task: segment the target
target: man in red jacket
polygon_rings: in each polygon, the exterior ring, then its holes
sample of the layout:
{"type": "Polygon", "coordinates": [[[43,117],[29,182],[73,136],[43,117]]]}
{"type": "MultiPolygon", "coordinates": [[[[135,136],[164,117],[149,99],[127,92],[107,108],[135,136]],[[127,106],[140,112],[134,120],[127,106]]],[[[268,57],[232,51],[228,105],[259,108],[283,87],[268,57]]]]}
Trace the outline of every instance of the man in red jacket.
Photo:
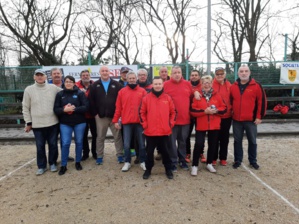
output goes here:
{"type": "Polygon", "coordinates": [[[126,79],[128,81],[127,85],[119,91],[116,103],[116,109],[112,121],[114,124],[116,129],[123,129],[124,148],[125,158],[125,163],[122,169],[123,173],[129,170],[131,166],[131,158],[130,143],[134,135],[136,138],[138,143],[139,153],[140,167],[144,170],[146,170],[145,163],[146,156],[145,149],[145,142],[144,137],[142,133],[143,131],[139,118],[139,107],[141,103],[142,98],[148,93],[137,84],[137,75],[132,71],[128,71],[126,79]],[[120,127],[119,120],[121,118],[121,125],[120,127]]]}
{"type": "Polygon", "coordinates": [[[182,77],[182,69],[178,66],[174,66],[171,71],[171,76],[170,80],[166,81],[164,84],[164,91],[172,97],[175,107],[177,111],[177,116],[175,126],[173,127],[172,134],[170,138],[171,147],[170,148],[170,154],[173,165],[172,169],[174,173],[178,170],[176,166],[179,158],[179,163],[182,169],[188,170],[189,168],[185,160],[186,154],[186,139],[189,132],[190,116],[189,112],[191,96],[193,95],[192,92],[191,84],[182,77]],[[177,141],[177,146],[175,145],[177,141]]]}
{"type": "Polygon", "coordinates": [[[233,168],[237,169],[241,165],[243,158],[243,148],[242,143],[244,131],[246,132],[248,143],[248,159],[251,166],[255,169],[259,169],[259,165],[257,163],[257,145],[256,141],[257,133],[257,127],[262,121],[262,119],[266,112],[267,104],[266,96],[264,91],[261,85],[252,78],[250,76],[250,70],[247,65],[243,65],[238,69],[238,74],[239,78],[232,84],[231,89],[231,94],[230,94],[232,106],[233,116],[234,151],[234,161],[233,168]]]}
{"type": "Polygon", "coordinates": [[[153,87],[151,92],[143,98],[142,103],[140,109],[140,121],[143,128],[147,143],[146,148],[147,155],[146,164],[146,170],[143,175],[143,179],[147,179],[150,177],[152,168],[154,165],[154,151],[156,147],[159,147],[166,173],[166,175],[169,179],[173,179],[172,166],[172,162],[170,158],[169,153],[168,146],[169,136],[172,132],[172,129],[175,123],[176,112],[173,101],[169,95],[163,92],[163,80],[159,77],[154,77],[153,82],[153,87]]]}
{"type": "MultiPolygon", "coordinates": [[[[88,141],[88,134],[89,130],[90,130],[92,137],[91,151],[94,159],[97,159],[96,146],[96,141],[97,135],[95,118],[88,112],[85,113],[86,121],[86,126],[83,139],[83,155],[81,159],[82,162],[88,158],[89,158],[89,153],[90,149],[88,141]]],[[[76,86],[82,91],[84,92],[88,100],[89,90],[90,92],[90,87],[93,83],[93,80],[91,80],[89,71],[87,70],[83,70],[80,74],[80,80],[76,82],[76,86]]]]}

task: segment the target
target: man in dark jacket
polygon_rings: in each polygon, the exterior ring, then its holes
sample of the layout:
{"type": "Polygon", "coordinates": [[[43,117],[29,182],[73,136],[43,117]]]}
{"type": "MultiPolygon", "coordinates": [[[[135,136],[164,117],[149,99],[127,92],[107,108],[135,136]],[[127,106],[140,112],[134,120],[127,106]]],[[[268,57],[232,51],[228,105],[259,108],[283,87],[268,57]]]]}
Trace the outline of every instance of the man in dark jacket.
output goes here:
{"type": "Polygon", "coordinates": [[[118,82],[110,78],[110,72],[108,66],[102,66],[100,69],[100,79],[93,84],[90,88],[89,98],[90,102],[91,111],[91,115],[95,116],[97,128],[97,157],[96,164],[100,165],[103,163],[104,149],[104,144],[108,128],[109,126],[114,138],[117,158],[119,163],[124,163],[123,154],[123,144],[120,130],[116,129],[112,121],[113,116],[115,111],[115,105],[119,90],[122,88],[122,85],[118,82]]]}
{"type": "Polygon", "coordinates": [[[242,141],[245,130],[248,142],[248,159],[251,166],[255,169],[259,169],[259,165],[257,163],[257,145],[256,141],[257,133],[257,127],[262,121],[262,119],[266,112],[267,104],[266,96],[264,91],[261,85],[252,78],[250,76],[250,68],[246,65],[242,65],[237,72],[239,77],[236,81],[231,87],[230,95],[231,99],[233,115],[233,124],[234,146],[234,161],[233,168],[237,169],[241,165],[243,158],[243,150],[242,141]]]}

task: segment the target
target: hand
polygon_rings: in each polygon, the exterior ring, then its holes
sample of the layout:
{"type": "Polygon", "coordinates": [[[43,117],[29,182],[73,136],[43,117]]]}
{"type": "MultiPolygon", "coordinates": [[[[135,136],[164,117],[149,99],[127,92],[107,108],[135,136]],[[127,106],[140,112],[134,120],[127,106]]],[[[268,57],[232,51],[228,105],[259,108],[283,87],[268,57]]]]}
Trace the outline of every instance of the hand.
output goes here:
{"type": "Polygon", "coordinates": [[[201,98],[201,94],[197,91],[194,92],[194,97],[196,100],[200,100],[201,98]]]}
{"type": "Polygon", "coordinates": [[[24,129],[25,132],[27,133],[31,131],[32,127],[33,126],[26,126],[24,129]]]}
{"type": "Polygon", "coordinates": [[[255,125],[258,125],[262,123],[262,121],[263,120],[256,118],[255,122],[254,120],[255,125]]]}
{"type": "Polygon", "coordinates": [[[217,109],[212,109],[211,107],[207,107],[204,112],[207,114],[216,114],[218,112],[217,109]]]}
{"type": "Polygon", "coordinates": [[[114,125],[116,129],[120,130],[121,128],[121,126],[117,123],[114,124],[114,125]]]}
{"type": "Polygon", "coordinates": [[[68,104],[64,106],[64,110],[62,110],[66,113],[71,114],[74,112],[75,108],[75,106],[70,104],[68,104]]]}

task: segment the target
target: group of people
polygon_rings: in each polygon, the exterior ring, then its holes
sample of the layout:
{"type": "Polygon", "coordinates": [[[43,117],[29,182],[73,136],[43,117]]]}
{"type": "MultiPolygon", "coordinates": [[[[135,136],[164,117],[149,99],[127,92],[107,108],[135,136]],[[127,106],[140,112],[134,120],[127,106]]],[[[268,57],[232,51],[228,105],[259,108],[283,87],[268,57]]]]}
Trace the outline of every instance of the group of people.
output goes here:
{"type": "Polygon", "coordinates": [[[243,158],[243,152],[242,141],[245,130],[248,141],[248,159],[251,166],[255,169],[259,169],[257,162],[257,126],[265,114],[267,105],[266,96],[260,84],[250,77],[250,68],[246,65],[242,65],[238,71],[239,78],[232,84],[226,80],[225,69],[220,67],[215,69],[215,77],[208,75],[201,76],[198,70],[192,70],[189,82],[182,77],[182,69],[178,66],[173,66],[169,77],[167,67],[160,67],[159,76],[153,77],[152,83],[148,82],[148,71],[140,68],[137,73],[124,66],[120,71],[121,77],[118,82],[110,77],[110,71],[108,66],[101,66],[99,80],[92,82],[88,69],[80,72],[80,79],[77,83],[72,76],[66,76],[62,81],[62,75],[59,68],[51,69],[52,85],[46,82],[47,77],[44,71],[39,69],[35,71],[34,77],[35,83],[25,89],[23,100],[23,112],[26,126],[24,131],[28,132],[32,129],[36,140],[37,154],[37,176],[43,174],[47,169],[47,162],[52,172],[58,171],[57,167],[58,151],[57,141],[60,133],[61,155],[61,163],[59,175],[63,175],[67,170],[67,162],[71,160],[69,152],[73,132],[75,141],[75,166],[76,170],[82,170],[81,161],[88,159],[90,150],[97,164],[101,166],[104,162],[105,139],[109,127],[113,135],[117,161],[123,164],[122,171],[127,172],[131,167],[132,148],[135,149],[137,158],[133,163],[140,163],[140,167],[144,171],[143,178],[148,179],[151,174],[154,163],[154,153],[157,148],[157,154],[162,160],[167,178],[173,179],[173,173],[180,167],[184,170],[189,170],[188,163],[192,160],[191,175],[197,176],[199,161],[206,163],[207,170],[215,174],[218,157],[221,165],[226,166],[229,140],[229,131],[232,123],[234,138],[234,159],[233,168],[237,168],[241,165],[243,158]],[[190,137],[195,126],[195,142],[192,157],[191,150],[190,137]],[[206,133],[208,141],[207,159],[204,155],[206,133]],[[92,136],[91,151],[88,142],[89,128],[92,136]],[[46,141],[49,147],[48,160],[45,151],[46,141]]]}

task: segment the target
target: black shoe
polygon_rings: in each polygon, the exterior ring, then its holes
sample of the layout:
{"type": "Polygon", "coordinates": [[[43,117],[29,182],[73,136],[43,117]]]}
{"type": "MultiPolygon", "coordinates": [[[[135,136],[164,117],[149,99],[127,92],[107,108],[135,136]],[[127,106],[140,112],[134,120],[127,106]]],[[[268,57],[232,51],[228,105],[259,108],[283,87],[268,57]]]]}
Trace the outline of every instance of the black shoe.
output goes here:
{"type": "Polygon", "coordinates": [[[234,162],[233,167],[235,169],[236,169],[242,164],[239,162],[234,162]]]}
{"type": "Polygon", "coordinates": [[[92,156],[96,161],[97,157],[97,154],[93,154],[92,156]]]}
{"type": "Polygon", "coordinates": [[[252,163],[249,165],[252,165],[250,166],[256,170],[260,169],[259,168],[259,165],[256,163],[252,163]]]}
{"type": "Polygon", "coordinates": [[[75,165],[77,171],[78,169],[78,171],[83,169],[80,163],[81,162],[76,162],[75,165]]]}
{"type": "Polygon", "coordinates": [[[61,165],[60,170],[58,174],[60,175],[64,175],[67,170],[67,167],[66,166],[62,166],[61,165]]]}
{"type": "Polygon", "coordinates": [[[89,157],[88,153],[87,155],[83,155],[81,159],[81,161],[84,161],[88,159],[89,157]]]}
{"type": "Polygon", "coordinates": [[[146,170],[143,175],[143,179],[148,179],[150,177],[151,173],[151,171],[150,170],[146,170]]]}
{"type": "Polygon", "coordinates": [[[171,170],[166,170],[166,175],[168,179],[173,179],[173,174],[171,170]]]}
{"type": "Polygon", "coordinates": [[[69,156],[68,159],[69,162],[73,162],[74,160],[74,158],[69,156]]]}
{"type": "Polygon", "coordinates": [[[137,156],[135,160],[134,159],[134,164],[139,164],[139,158],[137,156]]]}

